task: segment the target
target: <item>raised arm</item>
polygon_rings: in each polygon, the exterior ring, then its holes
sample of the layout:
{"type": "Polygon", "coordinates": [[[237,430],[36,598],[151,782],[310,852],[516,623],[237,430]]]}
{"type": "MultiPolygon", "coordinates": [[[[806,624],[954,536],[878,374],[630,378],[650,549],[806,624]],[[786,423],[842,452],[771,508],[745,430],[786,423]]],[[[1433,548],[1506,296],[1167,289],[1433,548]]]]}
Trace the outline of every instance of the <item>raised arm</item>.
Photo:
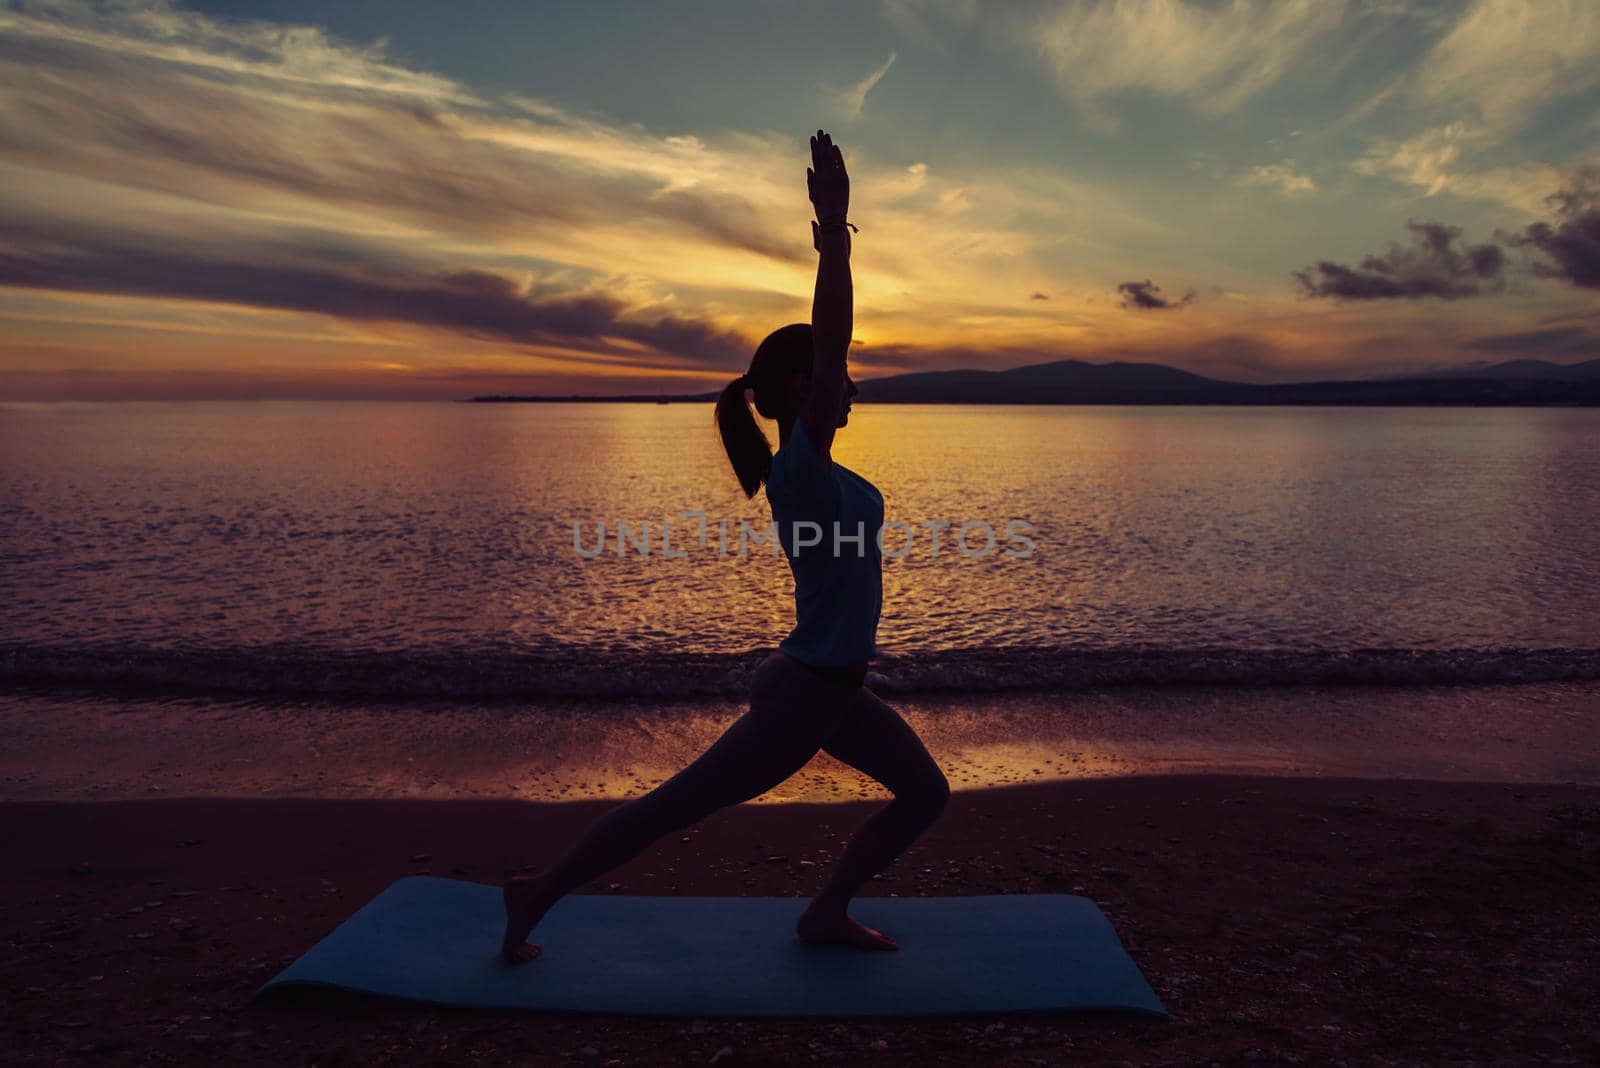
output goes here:
{"type": "Polygon", "coordinates": [[[811,387],[798,415],[809,439],[825,462],[831,462],[831,443],[842,413],[845,389],[847,353],[853,328],[853,284],[849,261],[851,244],[849,230],[841,224],[848,211],[849,183],[842,155],[825,132],[819,129],[811,141],[813,165],[807,171],[808,190],[818,218],[812,227],[819,258],[812,317],[814,355],[811,387]]]}

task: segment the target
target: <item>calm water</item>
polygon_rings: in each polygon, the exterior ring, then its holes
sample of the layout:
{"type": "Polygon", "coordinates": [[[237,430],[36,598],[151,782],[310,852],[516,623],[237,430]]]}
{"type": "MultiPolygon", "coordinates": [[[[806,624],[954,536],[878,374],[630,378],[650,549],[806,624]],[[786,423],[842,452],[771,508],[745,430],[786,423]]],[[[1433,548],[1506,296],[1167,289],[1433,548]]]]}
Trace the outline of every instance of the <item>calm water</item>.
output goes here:
{"type": "MultiPolygon", "coordinates": [[[[766,526],[765,500],[743,500],[716,439],[709,405],[505,405],[269,402],[0,407],[0,667],[11,680],[220,685],[333,693],[680,693],[737,690],[745,667],[781,639],[793,617],[787,563],[763,549],[738,557],[738,523],[766,526]],[[617,552],[617,521],[650,528],[650,553],[617,552]],[[575,548],[574,522],[587,552],[605,523],[606,552],[587,560],[575,548]],[[711,536],[702,547],[686,508],[707,513],[711,536]],[[729,555],[717,551],[717,522],[729,526],[729,555]],[[676,554],[662,557],[663,522],[676,554]]],[[[890,517],[913,526],[910,550],[886,564],[881,646],[887,679],[908,688],[1052,687],[1134,682],[1600,678],[1600,412],[1575,409],[1052,408],[860,406],[837,441],[835,456],[879,485],[890,517]],[[966,556],[953,545],[954,527],[980,520],[1001,535],[990,556],[966,556]],[[1028,523],[1032,555],[1004,555],[1006,522],[1028,523]],[[924,522],[950,522],[935,556],[924,522]]]]}

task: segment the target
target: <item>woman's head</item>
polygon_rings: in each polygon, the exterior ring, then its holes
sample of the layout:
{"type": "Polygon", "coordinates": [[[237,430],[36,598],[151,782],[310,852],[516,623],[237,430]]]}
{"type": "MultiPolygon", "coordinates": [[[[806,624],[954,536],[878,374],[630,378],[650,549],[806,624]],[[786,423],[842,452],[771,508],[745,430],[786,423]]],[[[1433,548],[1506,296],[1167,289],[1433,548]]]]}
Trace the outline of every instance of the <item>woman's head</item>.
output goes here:
{"type": "MultiPolygon", "coordinates": [[[[728,455],[746,495],[752,497],[770,472],[771,446],[753,417],[744,391],[752,391],[756,412],[789,427],[810,390],[813,355],[812,329],[809,323],[793,323],[772,332],[757,346],[748,371],[725,387],[716,404],[715,417],[728,455]]],[[[845,425],[856,386],[848,377],[837,426],[845,425]]]]}

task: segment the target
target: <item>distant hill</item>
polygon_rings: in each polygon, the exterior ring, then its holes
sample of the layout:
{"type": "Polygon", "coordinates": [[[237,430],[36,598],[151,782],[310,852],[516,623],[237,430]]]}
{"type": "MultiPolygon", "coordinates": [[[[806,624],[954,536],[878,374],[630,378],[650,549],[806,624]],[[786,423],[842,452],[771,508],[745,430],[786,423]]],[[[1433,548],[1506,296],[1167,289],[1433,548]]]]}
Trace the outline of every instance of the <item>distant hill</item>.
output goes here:
{"type": "Polygon", "coordinates": [[[1397,378],[1432,380],[1469,378],[1546,380],[1559,381],[1587,381],[1600,379],[1600,358],[1573,364],[1559,364],[1543,360],[1523,359],[1493,364],[1475,364],[1462,367],[1409,375],[1391,377],[1391,381],[1397,378]]]}
{"type": "Polygon", "coordinates": [[[717,398],[719,391],[695,394],[644,394],[610,395],[577,394],[565,395],[482,395],[465,399],[465,403],[653,403],[657,404],[714,402],[717,398]]]}
{"type": "Polygon", "coordinates": [[[1143,403],[1151,396],[1180,398],[1197,392],[1240,388],[1239,384],[1205,377],[1160,364],[1119,362],[1096,364],[1078,360],[1063,360],[996,371],[962,370],[909,373],[859,382],[860,401],[892,403],[1143,403]]]}
{"type": "MultiPolygon", "coordinates": [[[[1600,363],[1600,359],[1566,365],[1539,360],[1521,360],[1489,365],[1477,365],[1402,377],[1260,385],[1209,378],[1161,364],[1062,360],[995,371],[970,369],[908,373],[860,381],[858,401],[876,403],[1029,404],[1375,405],[1600,405],[1600,363]]],[[[697,394],[608,396],[491,396],[471,398],[476,402],[714,402],[717,392],[697,394]]]]}
{"type": "Polygon", "coordinates": [[[964,370],[910,373],[860,382],[860,401],[889,403],[1104,404],[1162,404],[1495,405],[1600,404],[1600,360],[1570,366],[1529,360],[1400,378],[1259,385],[1208,378],[1160,364],[1064,360],[997,371],[964,370]]]}

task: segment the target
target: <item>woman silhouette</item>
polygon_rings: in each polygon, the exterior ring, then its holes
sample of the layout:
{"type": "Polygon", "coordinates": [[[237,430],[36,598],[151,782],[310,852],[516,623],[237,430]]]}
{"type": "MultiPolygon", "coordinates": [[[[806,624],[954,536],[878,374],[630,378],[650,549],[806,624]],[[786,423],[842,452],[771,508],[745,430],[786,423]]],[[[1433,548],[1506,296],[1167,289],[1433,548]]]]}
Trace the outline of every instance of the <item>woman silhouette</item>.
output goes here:
{"type": "Polygon", "coordinates": [[[805,941],[843,943],[869,949],[898,949],[892,937],[849,919],[847,905],[862,885],[908,847],[945,808],[949,784],[911,727],[863,684],[881,607],[879,530],[883,517],[882,497],[869,482],[830,459],[835,430],[845,425],[856,388],[845,368],[853,321],[847,173],[839,150],[821,129],[812,140],[807,183],[818,221],[812,223],[814,246],[820,254],[811,324],[785,325],[760,342],[748,371],[725,388],[716,404],[716,420],[732,466],[747,497],[763,484],[795,579],[796,626],[754,672],[749,709],[700,757],[647,795],[623,803],[603,816],[563,858],[537,876],[511,879],[503,889],[507,920],[501,953],[512,962],[531,961],[541,950],[526,940],[541,918],[561,897],[637,855],[659,838],[721,809],[760,795],[801,769],[820,748],[876,779],[894,794],[892,801],[869,818],[852,838],[829,881],[797,921],[797,936],[805,941]],[[744,398],[751,389],[758,413],[779,423],[780,447],[774,455],[744,398]]]}

